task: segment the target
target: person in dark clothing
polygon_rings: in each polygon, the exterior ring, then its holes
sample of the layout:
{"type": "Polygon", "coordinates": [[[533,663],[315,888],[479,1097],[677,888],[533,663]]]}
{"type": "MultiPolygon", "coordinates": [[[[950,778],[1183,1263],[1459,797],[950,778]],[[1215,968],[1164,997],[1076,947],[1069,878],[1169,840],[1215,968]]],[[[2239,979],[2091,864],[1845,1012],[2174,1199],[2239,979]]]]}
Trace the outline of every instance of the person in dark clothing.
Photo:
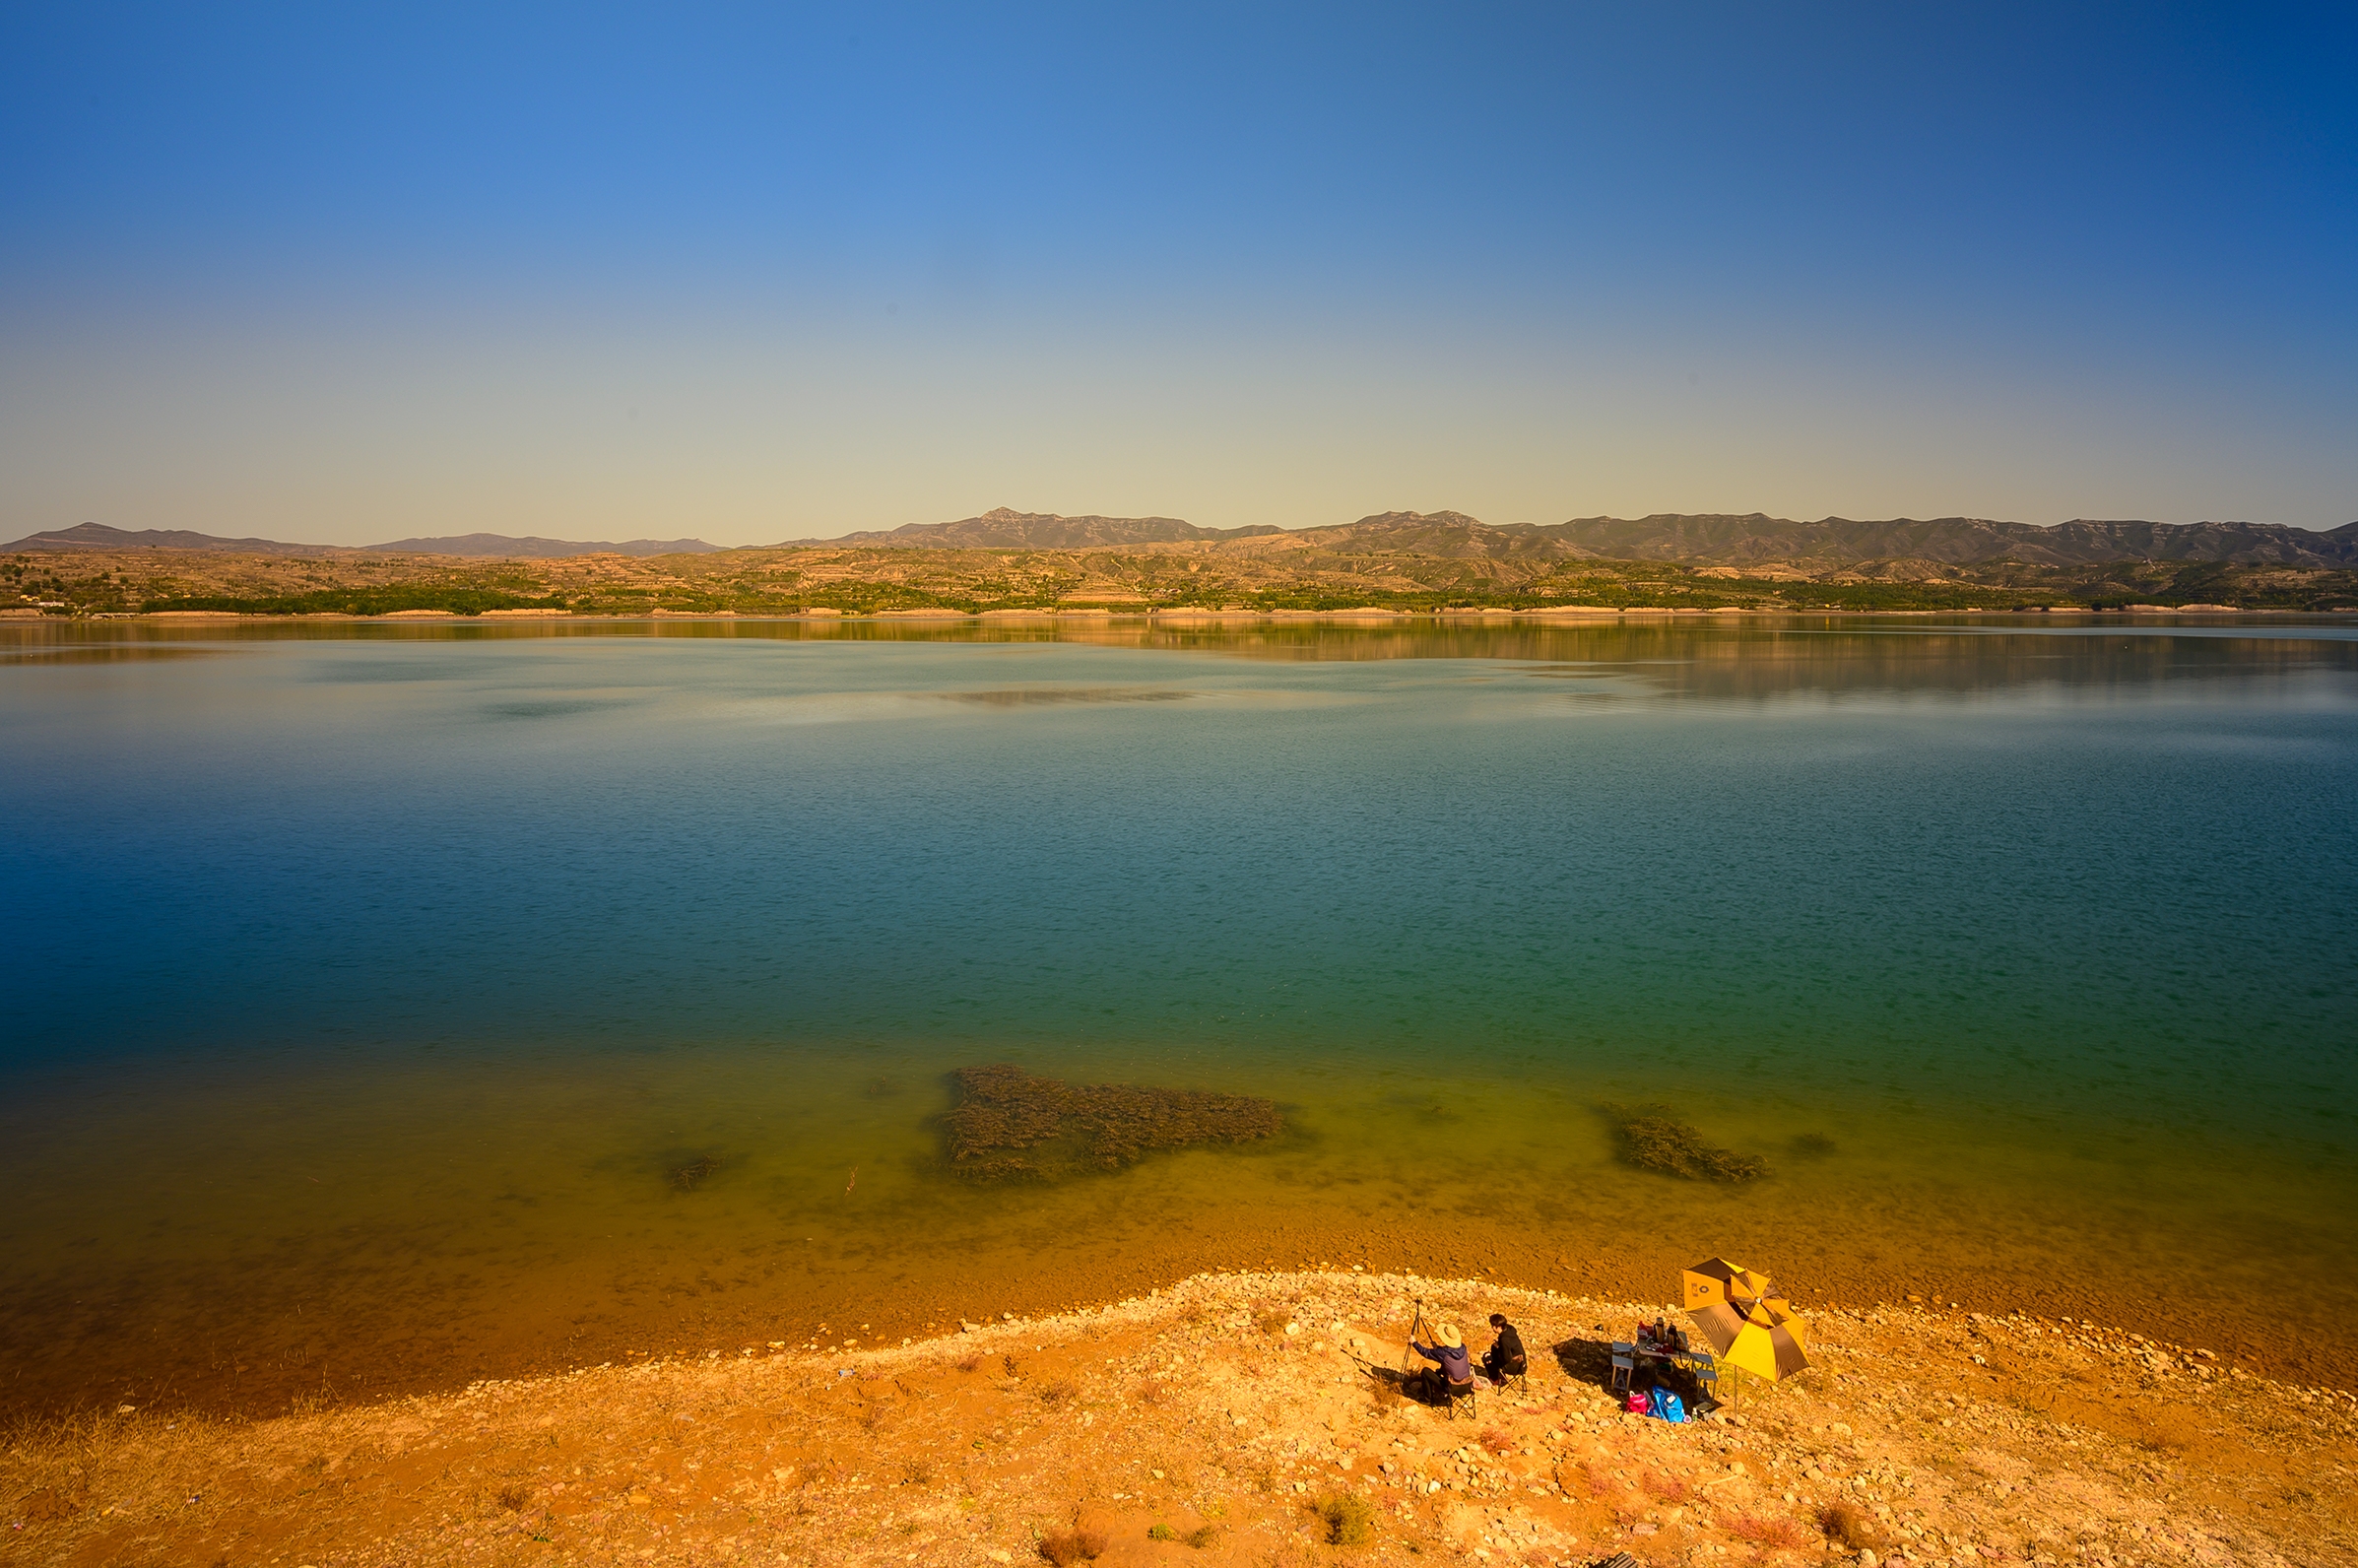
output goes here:
{"type": "Polygon", "coordinates": [[[1509,1378],[1525,1376],[1528,1369],[1525,1347],[1515,1327],[1502,1314],[1492,1314],[1489,1321],[1496,1334],[1492,1344],[1482,1357],[1482,1370],[1492,1383],[1503,1385],[1509,1378]]]}
{"type": "Polygon", "coordinates": [[[1442,1324],[1435,1331],[1437,1342],[1430,1346],[1410,1340],[1410,1348],[1437,1365],[1447,1387],[1439,1392],[1444,1403],[1451,1394],[1463,1394],[1472,1391],[1474,1375],[1462,1337],[1453,1325],[1442,1324]]]}

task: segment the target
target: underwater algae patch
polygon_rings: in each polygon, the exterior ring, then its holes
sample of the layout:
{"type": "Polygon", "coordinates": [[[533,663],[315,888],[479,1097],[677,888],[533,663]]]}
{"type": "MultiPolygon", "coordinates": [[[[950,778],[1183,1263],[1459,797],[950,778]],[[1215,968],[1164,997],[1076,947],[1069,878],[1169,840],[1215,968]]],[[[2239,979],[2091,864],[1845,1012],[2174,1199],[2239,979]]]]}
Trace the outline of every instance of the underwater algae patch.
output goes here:
{"type": "Polygon", "coordinates": [[[691,1192],[721,1170],[723,1162],[718,1155],[700,1154],[693,1156],[671,1156],[664,1161],[670,1185],[681,1192],[691,1192]]]}
{"type": "Polygon", "coordinates": [[[1271,1137],[1282,1128],[1282,1117],[1270,1100],[1215,1092],[1119,1085],[1078,1085],[1031,1075],[1010,1064],[963,1068],[951,1075],[958,1100],[942,1124],[952,1170],[971,1181],[1050,1181],[1093,1170],[1114,1170],[1133,1163],[1149,1150],[1214,1143],[1238,1143],[1271,1137]]]}
{"type": "Polygon", "coordinates": [[[1760,1179],[1769,1173],[1763,1158],[1707,1144],[1696,1128],[1678,1121],[1670,1107],[1656,1105],[1630,1106],[1607,1102],[1598,1107],[1613,1129],[1618,1156],[1633,1167],[1694,1180],[1738,1184],[1760,1179]]]}

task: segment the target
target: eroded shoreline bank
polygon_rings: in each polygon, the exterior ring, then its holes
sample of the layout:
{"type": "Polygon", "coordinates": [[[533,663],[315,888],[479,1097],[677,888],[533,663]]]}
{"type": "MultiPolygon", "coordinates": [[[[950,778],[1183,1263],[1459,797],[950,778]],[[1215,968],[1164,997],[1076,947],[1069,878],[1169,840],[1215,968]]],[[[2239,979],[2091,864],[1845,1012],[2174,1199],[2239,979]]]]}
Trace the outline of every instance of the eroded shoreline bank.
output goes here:
{"type": "Polygon", "coordinates": [[[1622,1414],[1601,1386],[1603,1345],[1660,1305],[1364,1272],[1207,1274],[1117,1304],[872,1347],[858,1324],[814,1337],[247,1422],[135,1409],[17,1429],[0,1474],[0,1520],[28,1561],[359,1562],[847,1562],[1008,1563],[1101,1540],[1101,1562],[1588,1562],[1622,1549],[1650,1563],[1797,1563],[1872,1552],[1881,1563],[2261,1563],[2347,1560],[2358,1548],[2346,1516],[2358,1401],[2224,1368],[2216,1356],[2078,1322],[1908,1308],[1811,1312],[1813,1369],[1769,1395],[1681,1427],[1622,1414]],[[1474,1419],[1452,1421],[1390,1391],[1414,1298],[1455,1316],[1478,1345],[1490,1310],[1513,1316],[1536,1353],[1527,1392],[1487,1397],[1474,1419]],[[1365,1511],[1365,1544],[1329,1545],[1330,1516],[1347,1496],[1365,1511]]]}

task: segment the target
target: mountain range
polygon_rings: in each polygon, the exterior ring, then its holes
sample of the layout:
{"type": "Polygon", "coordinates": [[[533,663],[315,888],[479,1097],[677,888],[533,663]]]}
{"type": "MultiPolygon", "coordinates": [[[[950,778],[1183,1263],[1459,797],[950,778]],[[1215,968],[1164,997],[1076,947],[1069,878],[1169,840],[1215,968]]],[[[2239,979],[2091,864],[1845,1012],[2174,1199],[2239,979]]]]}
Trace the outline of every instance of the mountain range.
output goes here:
{"type": "MultiPolygon", "coordinates": [[[[1347,524],[1287,530],[1265,526],[1211,530],[1168,517],[1065,516],[998,509],[960,520],[797,541],[766,548],[962,549],[1062,551],[1201,545],[1257,555],[1291,552],[1409,555],[1468,560],[1619,559],[1733,564],[1918,559],[1961,566],[2005,561],[2067,567],[2136,559],[2342,568],[2358,566],[2358,521],[2324,533],[2278,524],[2241,522],[2160,523],[2137,520],[2076,520],[2050,526],[1972,518],[1795,521],[1760,514],[1659,514],[1637,519],[1589,516],[1554,524],[1488,525],[1458,511],[1378,513],[1347,524]]],[[[304,556],[398,554],[489,558],[555,558],[604,553],[635,556],[717,553],[723,548],[698,540],[588,542],[484,534],[407,539],[359,549],[229,538],[176,530],[128,531],[87,523],[0,545],[0,552],[161,549],[304,556]]]]}
{"type": "Polygon", "coordinates": [[[182,530],[124,530],[88,522],[67,529],[39,532],[0,547],[5,552],[70,550],[122,551],[161,549],[317,557],[365,554],[418,554],[490,558],[555,558],[595,554],[615,554],[633,556],[711,553],[723,548],[695,539],[582,542],[483,533],[402,540],[363,547],[341,547],[291,543],[253,538],[229,538],[182,530]]]}
{"type": "Polygon", "coordinates": [[[947,523],[903,525],[891,530],[861,531],[832,538],[792,541],[774,548],[852,546],[868,548],[1009,549],[1078,549],[1223,540],[1275,534],[1282,531],[1268,525],[1222,530],[1205,528],[1165,517],[1127,518],[1027,513],[998,508],[980,515],[947,523]]]}

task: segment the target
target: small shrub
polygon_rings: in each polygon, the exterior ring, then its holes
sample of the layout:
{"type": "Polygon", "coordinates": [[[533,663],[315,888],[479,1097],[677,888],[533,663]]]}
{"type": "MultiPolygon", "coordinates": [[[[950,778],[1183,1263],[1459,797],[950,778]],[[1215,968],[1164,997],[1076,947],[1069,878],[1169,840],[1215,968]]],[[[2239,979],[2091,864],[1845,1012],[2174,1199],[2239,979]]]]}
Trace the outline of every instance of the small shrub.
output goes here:
{"type": "Polygon", "coordinates": [[[1207,1524],[1187,1534],[1183,1538],[1186,1544],[1193,1548],[1204,1549],[1215,1544],[1219,1537],[1220,1532],[1218,1525],[1207,1524]]]}
{"type": "Polygon", "coordinates": [[[1620,1489],[1611,1473],[1599,1470],[1593,1462],[1583,1464],[1577,1473],[1589,1497],[1594,1500],[1604,1500],[1613,1495],[1620,1489]]]}
{"type": "Polygon", "coordinates": [[[1282,1336],[1285,1328],[1292,1319],[1286,1312],[1274,1310],[1265,1310],[1254,1315],[1254,1324],[1264,1335],[1282,1336]]]}
{"type": "Polygon", "coordinates": [[[495,1495],[495,1501],[501,1509],[513,1512],[521,1510],[529,1498],[529,1491],[524,1485],[512,1482],[501,1487],[495,1495]]]}
{"type": "Polygon", "coordinates": [[[1149,1527],[1147,1534],[1149,1539],[1161,1541],[1178,1539],[1178,1534],[1165,1524],[1157,1523],[1149,1527]]]}
{"type": "Polygon", "coordinates": [[[1484,1430],[1480,1435],[1480,1444],[1486,1451],[1495,1456],[1503,1456],[1509,1453],[1515,1446],[1514,1440],[1500,1428],[1492,1427],[1484,1430]]]}
{"type": "Polygon", "coordinates": [[[1006,1374],[1012,1378],[1020,1376],[1019,1364],[1015,1356],[1012,1354],[1007,1354],[1002,1357],[1006,1374]]]}
{"type": "Polygon", "coordinates": [[[1669,1472],[1648,1473],[1642,1480],[1643,1490],[1666,1503],[1676,1503],[1684,1501],[1690,1495],[1690,1488],[1683,1478],[1669,1472]]]}
{"type": "Polygon", "coordinates": [[[1105,1550],[1106,1539],[1100,1532],[1077,1527],[1070,1530],[1050,1532],[1040,1539],[1039,1552],[1044,1559],[1060,1568],[1071,1568],[1081,1561],[1095,1559],[1105,1550]]]}
{"type": "Polygon", "coordinates": [[[1059,1379],[1040,1389],[1038,1395],[1043,1404],[1054,1405],[1075,1398],[1079,1391],[1077,1385],[1069,1379],[1059,1379]]]}
{"type": "Polygon", "coordinates": [[[984,1358],[978,1353],[969,1353],[960,1357],[953,1363],[956,1369],[962,1373],[971,1373],[979,1369],[984,1358]]]}
{"type": "Polygon", "coordinates": [[[1738,1514],[1728,1527],[1740,1539],[1769,1548],[1800,1548],[1808,1543],[1808,1534],[1798,1521],[1785,1516],[1738,1514]]]}
{"type": "Polygon", "coordinates": [[[1848,1502],[1836,1502],[1819,1509],[1816,1524],[1828,1540],[1841,1548],[1854,1551],[1879,1545],[1880,1537],[1867,1514],[1848,1502]]]}
{"type": "Polygon", "coordinates": [[[932,1483],[936,1476],[935,1469],[930,1460],[919,1458],[907,1462],[903,1469],[903,1478],[908,1484],[927,1485],[932,1483]]]}
{"type": "Polygon", "coordinates": [[[1351,1493],[1333,1493],[1320,1498],[1315,1511],[1325,1523],[1328,1544],[1354,1546],[1367,1544],[1372,1539],[1373,1510],[1363,1499],[1351,1493]]]}

